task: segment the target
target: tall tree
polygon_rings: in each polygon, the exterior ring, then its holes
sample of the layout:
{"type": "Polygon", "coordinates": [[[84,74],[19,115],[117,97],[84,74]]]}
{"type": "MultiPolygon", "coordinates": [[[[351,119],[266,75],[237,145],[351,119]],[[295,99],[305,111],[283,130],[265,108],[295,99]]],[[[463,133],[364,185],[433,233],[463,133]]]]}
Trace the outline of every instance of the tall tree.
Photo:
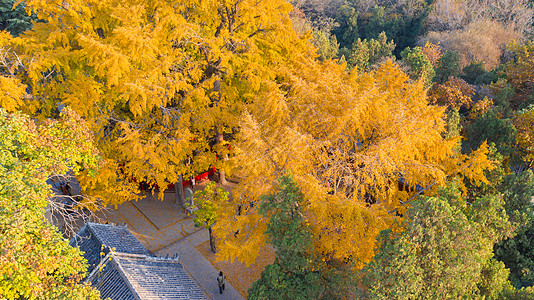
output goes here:
{"type": "Polygon", "coordinates": [[[220,218],[216,225],[217,234],[222,241],[220,254],[225,258],[235,258],[250,263],[265,239],[263,235],[269,220],[257,212],[260,196],[270,193],[284,170],[289,170],[305,196],[304,211],[314,235],[318,237],[313,246],[319,251],[338,259],[352,257],[358,266],[362,266],[374,256],[375,238],[382,229],[389,228],[397,215],[402,215],[405,206],[419,193],[431,193],[448,178],[459,174],[475,181],[485,181],[483,169],[493,167],[486,155],[488,147],[484,146],[469,156],[457,152],[459,140],[455,137],[444,139],[441,134],[445,131],[443,109],[427,104],[426,91],[422,82],[413,82],[390,61],[374,72],[361,74],[347,74],[343,67],[334,62],[321,63],[303,57],[295,67],[288,66],[281,80],[279,93],[258,94],[261,104],[252,105],[243,123],[235,159],[240,165],[240,184],[234,191],[233,202],[221,208],[220,218]]]}
{"type": "Polygon", "coordinates": [[[256,93],[273,87],[275,76],[273,69],[291,56],[311,50],[307,41],[299,39],[292,29],[288,13],[291,6],[285,1],[180,1],[99,1],[95,0],[59,3],[51,0],[41,1],[27,0],[26,7],[47,22],[35,24],[34,29],[16,40],[26,59],[33,61],[26,72],[26,80],[39,104],[39,112],[53,115],[58,103],[67,104],[87,119],[107,160],[97,176],[81,176],[82,188],[105,201],[116,204],[136,197],[139,180],[158,185],[161,192],[181,175],[186,176],[213,166],[225,171],[228,162],[225,158],[229,151],[228,139],[238,127],[238,118],[244,108],[244,104],[254,102],[256,93]],[[51,75],[45,80],[40,80],[42,73],[51,75]]]}
{"type": "Polygon", "coordinates": [[[18,113],[8,114],[4,109],[0,109],[0,204],[0,297],[7,299],[99,299],[98,292],[92,288],[80,282],[87,267],[79,249],[72,248],[59,231],[45,219],[45,209],[52,192],[46,181],[52,174],[62,174],[70,171],[76,173],[83,169],[94,170],[98,162],[98,154],[92,144],[92,134],[83,124],[83,120],[67,109],[63,110],[60,121],[49,121],[37,124],[27,116],[18,113]]]}

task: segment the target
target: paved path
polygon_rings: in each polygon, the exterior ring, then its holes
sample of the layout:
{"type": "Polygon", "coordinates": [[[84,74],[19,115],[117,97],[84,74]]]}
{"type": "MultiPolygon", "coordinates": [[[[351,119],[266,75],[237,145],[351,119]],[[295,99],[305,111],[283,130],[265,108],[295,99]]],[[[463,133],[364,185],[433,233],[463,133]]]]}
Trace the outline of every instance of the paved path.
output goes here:
{"type": "MultiPolygon", "coordinates": [[[[188,216],[182,211],[169,204],[173,201],[166,199],[164,201],[156,200],[149,196],[139,202],[147,201],[151,203],[135,203],[127,202],[119,205],[117,209],[110,209],[102,218],[107,221],[117,224],[127,223],[129,229],[146,248],[157,256],[163,257],[178,254],[180,262],[205,293],[211,299],[226,299],[237,300],[244,299],[229,282],[225,282],[225,292],[220,296],[216,279],[219,272],[195,247],[209,240],[208,230],[194,227],[193,217],[188,216]],[[169,220],[169,210],[175,210],[175,220],[169,220]]],[[[174,199],[174,193],[165,193],[165,198],[174,199]]]]}
{"type": "MultiPolygon", "coordinates": [[[[141,203],[148,202],[148,205],[143,205],[144,211],[138,209],[139,203],[127,202],[119,205],[117,209],[112,209],[106,212],[102,218],[110,222],[117,224],[127,223],[129,229],[146,248],[153,253],[189,235],[198,231],[200,229],[195,227],[192,217],[188,216],[184,212],[169,204],[168,201],[155,200],[151,196],[137,201],[141,203]],[[157,212],[165,210],[175,214],[174,221],[164,220],[168,225],[159,228],[156,224],[163,223],[157,218],[163,218],[168,219],[170,213],[165,214],[158,214],[157,212]],[[148,212],[149,209],[153,211],[148,212]]],[[[166,193],[164,197],[173,198],[174,194],[166,193]]]]}
{"type": "Polygon", "coordinates": [[[208,296],[213,300],[226,299],[233,300],[244,299],[227,280],[225,284],[225,290],[222,295],[219,292],[218,285],[216,279],[219,272],[195,247],[209,240],[208,230],[204,229],[183,239],[157,252],[156,255],[163,257],[167,255],[171,256],[177,253],[179,254],[179,261],[208,296]]]}

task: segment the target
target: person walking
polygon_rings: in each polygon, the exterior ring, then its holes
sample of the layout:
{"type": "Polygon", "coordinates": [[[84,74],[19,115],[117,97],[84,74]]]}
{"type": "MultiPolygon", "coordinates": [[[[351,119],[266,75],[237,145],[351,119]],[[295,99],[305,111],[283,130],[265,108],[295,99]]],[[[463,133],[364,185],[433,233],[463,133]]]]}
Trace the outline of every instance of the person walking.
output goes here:
{"type": "Polygon", "coordinates": [[[225,276],[224,276],[222,271],[221,270],[218,276],[217,275],[217,280],[219,288],[220,295],[221,293],[222,295],[224,288],[225,290],[225,276]]]}

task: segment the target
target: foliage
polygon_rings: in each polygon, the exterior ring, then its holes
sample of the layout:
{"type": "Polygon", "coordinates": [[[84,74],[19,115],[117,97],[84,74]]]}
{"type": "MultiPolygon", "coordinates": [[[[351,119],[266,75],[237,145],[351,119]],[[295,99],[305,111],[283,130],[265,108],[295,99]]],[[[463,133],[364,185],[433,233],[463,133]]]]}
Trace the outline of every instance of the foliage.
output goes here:
{"type": "Polygon", "coordinates": [[[466,82],[462,79],[454,77],[450,77],[447,81],[441,84],[435,84],[429,91],[429,100],[431,103],[447,107],[451,109],[456,109],[465,108],[469,109],[472,105],[472,98],[475,93],[475,88],[466,82]]]}
{"type": "MultiPolygon", "coordinates": [[[[488,73],[490,73],[485,70],[484,66],[484,62],[473,62],[463,68],[461,74],[462,72],[461,78],[465,80],[467,83],[472,84],[481,84],[481,82],[479,81],[488,73]]],[[[490,82],[484,82],[483,84],[488,84],[492,82],[490,82]]]]}
{"type": "Polygon", "coordinates": [[[435,74],[434,81],[437,83],[443,83],[451,77],[458,77],[460,73],[461,68],[459,63],[460,57],[458,52],[449,50],[445,52],[438,62],[438,66],[435,70],[435,74]]]}
{"type": "Polygon", "coordinates": [[[69,110],[64,109],[60,120],[41,123],[37,124],[27,116],[17,113],[11,114],[0,108],[0,154],[2,163],[0,167],[0,241],[0,298],[12,299],[99,299],[98,292],[88,286],[79,284],[86,270],[86,263],[79,250],[69,246],[68,242],[57,229],[44,219],[44,209],[48,205],[47,198],[51,196],[51,191],[46,181],[52,174],[63,174],[69,171],[76,173],[83,169],[91,169],[96,167],[97,161],[96,151],[92,145],[92,135],[84,125],[82,119],[69,110]]]}
{"type": "Polygon", "coordinates": [[[334,268],[328,265],[315,250],[313,246],[313,235],[307,223],[302,207],[305,202],[304,196],[289,174],[281,177],[274,193],[263,197],[259,211],[264,215],[269,217],[269,222],[265,233],[268,237],[268,241],[276,248],[276,259],[272,265],[268,265],[262,273],[260,278],[249,290],[249,299],[333,299],[347,297],[350,293],[347,289],[350,276],[347,272],[336,272],[334,268]]]}
{"type": "Polygon", "coordinates": [[[505,183],[501,188],[505,191],[504,196],[507,212],[510,218],[519,225],[515,237],[508,239],[502,241],[495,246],[495,255],[496,259],[503,261],[508,269],[510,269],[510,279],[513,285],[518,288],[534,285],[534,275],[532,271],[534,268],[534,253],[533,249],[534,243],[534,223],[532,201],[534,194],[534,175],[530,169],[520,174],[512,174],[507,177],[505,183]]]}
{"type": "Polygon", "coordinates": [[[194,203],[199,209],[194,212],[195,218],[195,226],[200,227],[210,228],[216,221],[218,216],[217,213],[219,203],[223,202],[228,201],[229,193],[222,188],[217,188],[216,183],[211,181],[207,183],[205,188],[194,193],[194,203]]]}
{"type": "Polygon", "coordinates": [[[332,35],[328,32],[321,30],[314,30],[313,35],[311,41],[313,45],[317,48],[317,52],[319,60],[323,60],[336,58],[338,53],[338,46],[337,42],[336,37],[332,35]]]}
{"type": "Polygon", "coordinates": [[[213,166],[224,172],[228,169],[229,144],[238,126],[238,119],[247,104],[255,101],[256,94],[275,87],[277,66],[284,64],[290,56],[315,55],[307,40],[299,37],[293,30],[288,14],[291,8],[287,1],[280,0],[260,2],[250,0],[225,2],[185,1],[105,1],[95,0],[59,3],[54,0],[26,0],[26,7],[47,22],[35,24],[33,30],[12,41],[25,61],[29,62],[24,80],[38,104],[34,112],[46,116],[55,114],[59,103],[68,105],[85,118],[94,132],[98,146],[106,158],[96,176],[83,175],[80,179],[83,191],[114,205],[139,197],[139,181],[158,186],[161,197],[165,188],[182,175],[189,176],[213,166]]]}
{"type": "Polygon", "coordinates": [[[487,112],[494,107],[494,105],[493,100],[487,97],[484,97],[484,98],[480,100],[475,102],[472,106],[468,117],[472,120],[476,120],[487,112]]]}
{"type": "Polygon", "coordinates": [[[489,87],[490,90],[493,95],[495,105],[502,114],[506,117],[510,117],[513,115],[514,111],[512,106],[514,102],[515,91],[511,84],[504,78],[501,78],[496,81],[490,84],[489,87]]]}
{"type": "Polygon", "coordinates": [[[439,46],[439,42],[438,44],[433,44],[427,41],[425,44],[425,46],[421,48],[421,49],[423,53],[427,58],[431,64],[433,68],[434,68],[438,67],[438,63],[441,58],[443,54],[439,46]]]}
{"type": "Polygon", "coordinates": [[[532,29],[532,21],[534,14],[530,0],[469,0],[459,1],[437,0],[432,4],[432,10],[428,19],[429,23],[429,30],[434,31],[457,30],[465,27],[472,23],[488,20],[498,23],[505,27],[510,31],[516,31],[522,34],[528,34],[532,29]]]}
{"type": "Polygon", "coordinates": [[[516,113],[511,121],[517,130],[515,142],[522,153],[522,159],[527,162],[530,166],[534,160],[534,106],[531,105],[528,109],[524,109],[516,113]]]}
{"type": "Polygon", "coordinates": [[[335,18],[336,22],[340,25],[338,27],[334,28],[333,32],[340,44],[340,48],[344,48],[348,49],[352,48],[352,44],[360,37],[358,30],[358,13],[356,9],[347,4],[339,7],[336,13],[335,18]]]}
{"type": "Polygon", "coordinates": [[[28,15],[25,10],[24,3],[20,3],[20,1],[12,0],[5,0],[0,3],[0,31],[8,31],[11,35],[16,36],[29,29],[33,26],[31,22],[37,20],[36,15],[32,14],[28,15]]]}
{"type": "Polygon", "coordinates": [[[462,148],[466,151],[470,151],[473,149],[477,149],[483,142],[494,143],[498,152],[504,156],[508,156],[511,154],[513,147],[517,130],[511,123],[510,119],[500,119],[496,111],[493,109],[488,111],[478,119],[476,119],[467,129],[466,140],[462,148]]]}
{"type": "Polygon", "coordinates": [[[435,73],[434,69],[430,61],[423,51],[422,47],[416,47],[412,48],[408,47],[401,52],[402,61],[405,65],[409,66],[408,74],[412,80],[416,80],[421,79],[427,84],[431,83],[435,73]]]}
{"type": "Polygon", "coordinates": [[[215,226],[217,235],[223,242],[221,259],[237,259],[250,264],[264,241],[263,233],[269,220],[257,212],[260,196],[271,192],[278,178],[287,170],[293,174],[295,181],[305,196],[306,204],[303,208],[310,221],[310,228],[317,239],[313,245],[316,250],[335,259],[353,258],[357,269],[372,259],[378,233],[390,227],[397,214],[402,214],[405,204],[410,202],[421,190],[431,194],[438,185],[459,174],[474,182],[485,181],[483,170],[494,166],[486,157],[488,149],[485,145],[469,156],[457,152],[459,141],[457,137],[443,138],[441,134],[445,132],[444,109],[427,103],[425,88],[421,82],[413,82],[391,62],[387,62],[373,72],[361,74],[354,72],[347,74],[343,67],[334,62],[321,63],[304,57],[296,67],[288,66],[278,93],[256,95],[261,101],[251,107],[242,124],[235,160],[239,162],[240,185],[233,190],[233,201],[221,210],[220,219],[215,226]]]}
{"type": "Polygon", "coordinates": [[[0,32],[0,88],[2,92],[0,95],[0,107],[1,107],[9,112],[13,112],[19,109],[22,105],[23,101],[22,101],[26,93],[26,87],[16,75],[21,67],[21,64],[17,55],[14,51],[5,46],[6,41],[10,39],[9,33],[4,32],[0,32]]]}
{"type": "Polygon", "coordinates": [[[398,56],[401,50],[407,47],[413,47],[417,36],[424,33],[424,26],[429,10],[428,1],[420,0],[413,1],[396,1],[389,3],[374,1],[356,1],[346,2],[338,8],[336,15],[334,17],[339,26],[333,32],[340,43],[340,48],[351,49],[357,38],[365,39],[369,40],[378,38],[381,32],[385,32],[388,37],[394,40],[398,47],[396,54],[398,56]]]}
{"type": "Polygon", "coordinates": [[[446,129],[443,135],[446,138],[453,138],[461,135],[462,127],[460,123],[460,115],[458,110],[456,109],[451,109],[447,112],[446,121],[446,129]]]}
{"type": "Polygon", "coordinates": [[[195,217],[194,221],[196,227],[203,227],[209,230],[210,240],[210,245],[212,252],[216,253],[216,248],[215,241],[212,230],[212,227],[218,218],[218,211],[221,204],[222,203],[228,202],[229,197],[229,193],[222,188],[217,188],[216,182],[208,182],[205,188],[194,193],[194,205],[199,207],[194,213],[195,217]]]}
{"type": "Polygon", "coordinates": [[[354,42],[349,56],[348,57],[347,61],[350,68],[356,67],[359,71],[368,71],[375,65],[382,61],[382,62],[389,58],[389,59],[394,58],[393,51],[395,49],[395,45],[393,41],[387,41],[387,37],[383,31],[377,39],[363,40],[359,39],[354,42]]]}
{"type": "Polygon", "coordinates": [[[520,108],[524,108],[530,104],[533,92],[532,82],[533,78],[532,69],[534,66],[534,41],[529,41],[524,44],[514,43],[509,46],[509,49],[513,54],[514,59],[506,63],[502,72],[506,75],[506,82],[508,83],[515,93],[510,101],[512,108],[516,109],[520,108]]]}
{"type": "Polygon", "coordinates": [[[512,227],[505,212],[503,199],[496,197],[487,197],[478,199],[471,206],[467,206],[457,187],[450,186],[443,189],[434,197],[419,197],[408,211],[403,226],[405,230],[401,232],[388,230],[381,233],[380,247],[374,261],[370,263],[366,270],[367,274],[366,282],[369,287],[369,299],[427,299],[497,297],[506,285],[508,272],[502,263],[492,259],[493,245],[504,237],[511,235],[512,227]]]}
{"type": "Polygon", "coordinates": [[[423,0],[418,0],[414,1],[398,1],[391,3],[394,5],[387,5],[386,3],[380,4],[371,9],[369,13],[361,15],[359,22],[360,25],[359,30],[360,36],[366,38],[376,38],[380,32],[385,31],[388,37],[394,40],[397,45],[396,55],[398,56],[403,49],[414,46],[417,37],[425,32],[424,24],[426,21],[430,8],[427,1],[423,0]]]}
{"type": "Polygon", "coordinates": [[[339,45],[338,45],[336,37],[331,32],[335,25],[333,19],[322,18],[320,22],[315,23],[311,21],[301,12],[295,8],[291,12],[290,16],[293,23],[293,27],[298,34],[304,35],[311,32],[311,38],[310,40],[317,50],[318,58],[319,60],[332,59],[337,57],[339,45]]]}
{"type": "Polygon", "coordinates": [[[480,20],[468,24],[460,29],[443,31],[432,31],[421,37],[419,43],[422,44],[429,41],[435,44],[438,43],[444,51],[457,51],[459,54],[459,63],[462,68],[473,63],[484,62],[484,67],[487,72],[499,66],[502,58],[506,57],[506,46],[515,40],[520,40],[522,37],[520,33],[501,24],[501,23],[490,20],[480,20]]]}

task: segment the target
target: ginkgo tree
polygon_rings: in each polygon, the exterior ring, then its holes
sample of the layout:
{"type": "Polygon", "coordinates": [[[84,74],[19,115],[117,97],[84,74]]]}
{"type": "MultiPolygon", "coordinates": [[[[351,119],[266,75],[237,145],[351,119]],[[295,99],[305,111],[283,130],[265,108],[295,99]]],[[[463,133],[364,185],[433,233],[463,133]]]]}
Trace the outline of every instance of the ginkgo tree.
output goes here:
{"type": "Polygon", "coordinates": [[[227,168],[228,138],[237,131],[239,117],[246,103],[252,103],[260,90],[268,89],[275,78],[273,67],[284,62],[291,55],[308,51],[308,40],[299,38],[292,29],[288,13],[291,7],[286,1],[254,1],[250,0],[222,1],[137,1],[99,0],[77,1],[29,0],[25,2],[28,12],[34,12],[42,22],[34,24],[33,30],[11,41],[24,60],[33,62],[20,75],[35,96],[23,104],[38,103],[33,112],[53,115],[58,103],[66,104],[86,118],[106,159],[97,176],[81,176],[81,184],[84,191],[113,204],[136,198],[139,180],[159,186],[161,191],[184,176],[190,176],[213,165],[224,172],[227,168]],[[42,81],[43,74],[49,75],[42,81]]]}
{"type": "Polygon", "coordinates": [[[234,258],[250,263],[265,240],[263,235],[268,219],[257,212],[260,195],[270,194],[278,178],[289,170],[304,196],[304,213],[316,238],[314,246],[328,260],[352,260],[358,268],[372,259],[376,245],[376,237],[380,231],[391,227],[395,218],[403,215],[406,206],[421,193],[432,194],[447,178],[457,176],[477,182],[487,181],[482,170],[493,167],[493,163],[487,158],[487,146],[483,145],[469,155],[458,153],[459,137],[445,138],[444,108],[428,105],[423,81],[412,82],[393,62],[387,62],[374,72],[360,74],[356,73],[347,74],[344,66],[331,61],[320,63],[308,58],[303,57],[281,68],[279,90],[257,96],[263,100],[249,106],[249,113],[244,117],[236,159],[240,164],[241,183],[233,192],[233,202],[222,208],[214,231],[223,242],[219,245],[221,259],[234,258]]]}

